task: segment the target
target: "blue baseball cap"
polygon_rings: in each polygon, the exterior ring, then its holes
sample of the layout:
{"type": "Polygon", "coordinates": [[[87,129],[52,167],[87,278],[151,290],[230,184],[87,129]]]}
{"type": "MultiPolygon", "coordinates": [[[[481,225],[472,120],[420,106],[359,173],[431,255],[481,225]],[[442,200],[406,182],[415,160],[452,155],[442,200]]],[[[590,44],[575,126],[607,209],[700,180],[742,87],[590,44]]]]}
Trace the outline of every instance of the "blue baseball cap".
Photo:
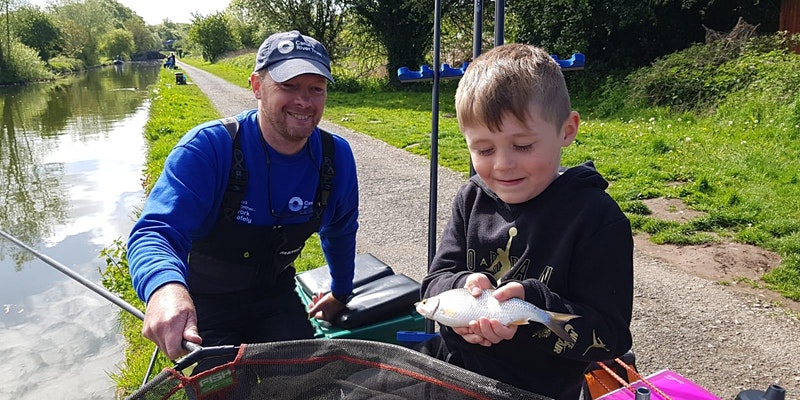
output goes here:
{"type": "Polygon", "coordinates": [[[317,40],[309,36],[303,35],[295,31],[276,33],[270,36],[261,44],[256,57],[254,72],[267,69],[272,79],[277,82],[284,82],[302,74],[315,74],[323,76],[330,82],[334,82],[331,73],[329,56],[325,47],[317,40]]]}

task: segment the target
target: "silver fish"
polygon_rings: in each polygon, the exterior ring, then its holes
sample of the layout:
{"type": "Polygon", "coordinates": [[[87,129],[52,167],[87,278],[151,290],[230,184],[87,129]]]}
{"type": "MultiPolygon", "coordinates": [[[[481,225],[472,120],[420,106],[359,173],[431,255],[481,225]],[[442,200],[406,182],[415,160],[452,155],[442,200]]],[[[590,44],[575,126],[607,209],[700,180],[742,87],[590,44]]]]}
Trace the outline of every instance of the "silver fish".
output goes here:
{"type": "Polygon", "coordinates": [[[483,317],[499,320],[503,325],[525,325],[532,321],[543,324],[563,340],[574,343],[574,339],[568,334],[565,328],[565,323],[579,315],[557,313],[541,309],[530,303],[518,298],[512,298],[501,303],[492,296],[493,289],[485,289],[480,297],[475,297],[465,288],[449,290],[440,294],[423,300],[415,304],[416,311],[425,317],[450,327],[468,327],[470,321],[483,317]]]}

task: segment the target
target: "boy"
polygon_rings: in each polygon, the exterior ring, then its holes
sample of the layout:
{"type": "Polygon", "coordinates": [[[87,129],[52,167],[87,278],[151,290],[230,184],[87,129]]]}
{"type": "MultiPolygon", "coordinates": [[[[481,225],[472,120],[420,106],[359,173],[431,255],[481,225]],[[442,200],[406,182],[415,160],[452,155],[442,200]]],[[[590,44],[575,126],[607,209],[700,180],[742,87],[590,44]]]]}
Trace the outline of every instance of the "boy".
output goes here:
{"type": "Polygon", "coordinates": [[[591,361],[617,358],[631,348],[632,340],[629,328],[632,313],[633,245],[630,223],[605,190],[608,185],[590,162],[568,169],[560,168],[561,148],[570,145],[578,132],[579,116],[571,107],[566,85],[558,64],[544,50],[530,45],[508,44],[490,50],[472,62],[461,80],[456,93],[457,117],[477,173],[460,189],[454,201],[452,215],[421,289],[423,299],[451,289],[466,287],[477,297],[482,289],[498,287],[494,295],[500,302],[516,296],[549,311],[580,315],[565,325],[575,344],[559,338],[540,324],[503,326],[499,321],[482,317],[465,328],[440,327],[443,345],[439,356],[459,366],[518,387],[557,399],[579,399],[584,371],[591,361]]]}

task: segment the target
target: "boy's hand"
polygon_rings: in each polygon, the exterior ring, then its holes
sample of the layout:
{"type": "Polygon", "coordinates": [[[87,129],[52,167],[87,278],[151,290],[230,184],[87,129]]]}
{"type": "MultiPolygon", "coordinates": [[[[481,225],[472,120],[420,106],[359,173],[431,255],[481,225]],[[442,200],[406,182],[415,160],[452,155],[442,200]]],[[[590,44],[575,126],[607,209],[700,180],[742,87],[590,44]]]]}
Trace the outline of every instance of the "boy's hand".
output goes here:
{"type": "MultiPolygon", "coordinates": [[[[455,332],[463,337],[465,341],[474,344],[478,344],[487,347],[498,343],[503,340],[510,340],[516,333],[518,325],[504,326],[499,320],[482,317],[477,320],[470,322],[469,327],[453,328],[455,332]]],[[[494,289],[493,285],[486,275],[478,273],[469,276],[465,285],[472,295],[478,297],[481,293],[483,289],[494,289]]],[[[495,290],[493,296],[502,302],[513,297],[524,298],[524,289],[520,283],[512,282],[495,290]]]]}
{"type": "Polygon", "coordinates": [[[486,347],[496,344],[503,340],[510,340],[516,333],[518,326],[516,325],[505,326],[497,319],[491,319],[482,317],[475,321],[470,321],[469,327],[461,328],[453,328],[455,332],[462,336],[466,342],[480,345],[486,347]]]}
{"type": "Polygon", "coordinates": [[[492,283],[486,275],[479,273],[474,273],[469,275],[466,282],[464,287],[469,290],[471,294],[475,297],[479,297],[484,289],[495,289],[492,283]]]}
{"type": "Polygon", "coordinates": [[[493,296],[496,299],[500,302],[506,301],[512,298],[517,298],[525,300],[525,293],[524,288],[521,283],[517,282],[511,282],[507,284],[502,286],[494,291],[493,296]]]}

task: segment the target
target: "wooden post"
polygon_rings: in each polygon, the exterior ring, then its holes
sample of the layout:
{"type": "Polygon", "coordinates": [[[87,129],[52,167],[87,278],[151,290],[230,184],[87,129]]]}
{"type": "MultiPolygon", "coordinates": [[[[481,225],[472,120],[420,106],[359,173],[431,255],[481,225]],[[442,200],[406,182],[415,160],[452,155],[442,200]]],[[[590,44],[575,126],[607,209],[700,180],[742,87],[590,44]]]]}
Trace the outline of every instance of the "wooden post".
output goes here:
{"type": "MultiPolygon", "coordinates": [[[[783,31],[787,31],[791,34],[795,34],[800,33],[800,0],[782,0],[780,11],[779,30],[783,31]]],[[[794,52],[800,54],[800,45],[794,48],[794,52]]]]}

